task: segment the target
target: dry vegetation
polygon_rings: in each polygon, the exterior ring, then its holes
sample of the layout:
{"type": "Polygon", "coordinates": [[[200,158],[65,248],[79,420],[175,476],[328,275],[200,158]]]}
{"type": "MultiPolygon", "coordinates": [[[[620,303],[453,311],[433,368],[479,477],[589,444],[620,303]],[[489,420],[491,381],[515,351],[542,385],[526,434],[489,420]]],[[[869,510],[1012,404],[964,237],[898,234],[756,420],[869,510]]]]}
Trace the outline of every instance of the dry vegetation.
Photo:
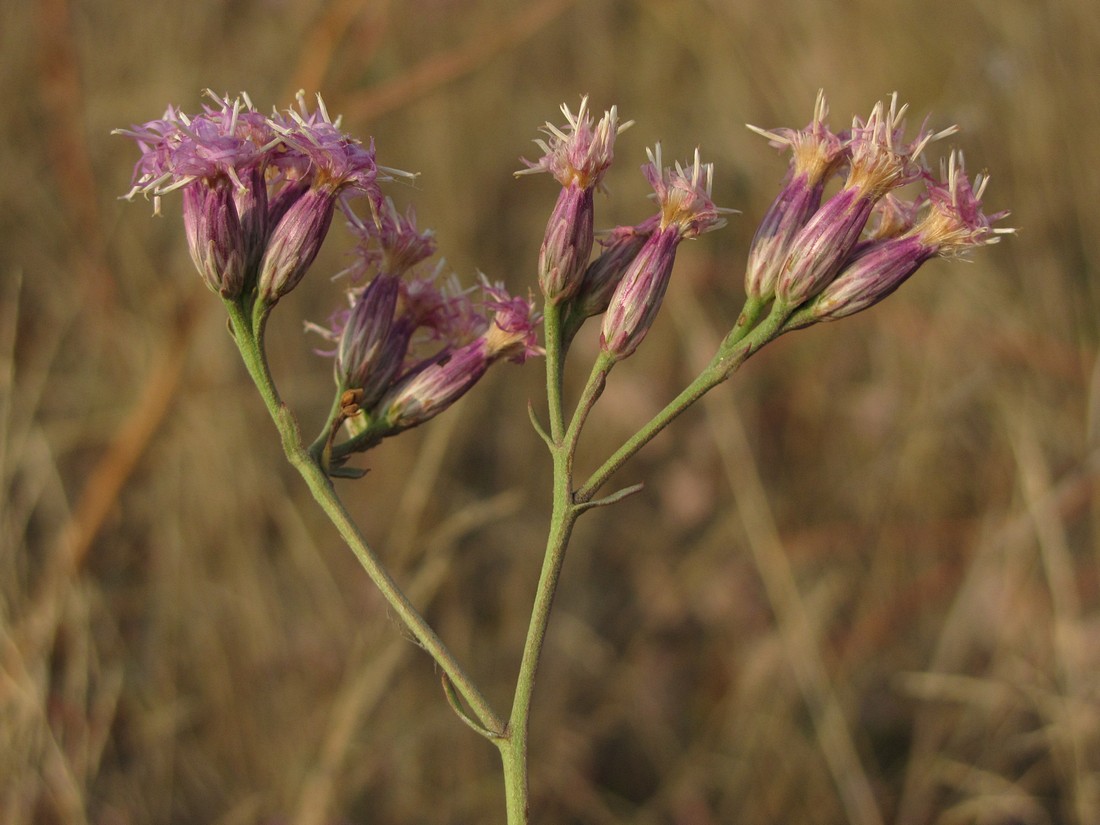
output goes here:
{"type": "MultiPolygon", "coordinates": [[[[685,383],[740,307],[744,252],[785,164],[742,124],[804,125],[819,87],[827,88],[837,124],[894,89],[940,126],[957,121],[970,167],[991,170],[990,206],[1011,209],[1022,234],[964,264],[934,262],[887,303],[857,318],[781,338],[642,454],[619,481],[646,480],[644,494],[583,519],[571,550],[537,696],[532,738],[536,823],[1027,825],[1100,823],[1100,499],[1097,487],[1100,148],[1100,4],[1090,1],[935,0],[906,4],[804,0],[694,0],[690,2],[215,0],[40,0],[0,4],[3,201],[0,229],[0,821],[13,825],[488,823],[504,819],[495,752],[452,716],[427,658],[408,643],[289,467],[226,334],[220,308],[191,269],[175,200],[161,220],[122,202],[135,150],[108,130],[156,116],[169,101],[194,109],[201,89],[248,90],[261,108],[289,104],[296,88],[319,89],[352,132],[376,136],[381,163],[423,173],[415,189],[391,189],[401,204],[412,198],[459,273],[481,269],[518,290],[531,281],[542,225],[556,195],[549,179],[511,179],[539,124],[585,92],[639,123],[623,137],[598,220],[604,226],[644,217],[643,147],[660,138],[670,156],[687,156],[697,143],[718,168],[716,201],[744,213],[685,250],[662,318],[636,358],[617,370],[583,446],[589,465],[685,383]]],[[[510,693],[545,530],[549,464],[523,409],[541,390],[540,364],[499,371],[446,416],[371,453],[367,479],[343,486],[366,531],[458,654],[502,706],[510,693]]],[[[339,243],[276,314],[272,359],[284,392],[310,430],[328,407],[332,379],[300,325],[329,313],[339,243]]]]}

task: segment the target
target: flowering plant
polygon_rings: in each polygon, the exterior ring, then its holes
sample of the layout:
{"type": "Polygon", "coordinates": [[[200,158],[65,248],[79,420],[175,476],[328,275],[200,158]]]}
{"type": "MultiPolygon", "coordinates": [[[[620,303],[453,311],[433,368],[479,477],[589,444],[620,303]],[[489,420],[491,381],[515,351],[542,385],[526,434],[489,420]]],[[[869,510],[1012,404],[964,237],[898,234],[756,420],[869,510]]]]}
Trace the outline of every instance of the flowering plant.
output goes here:
{"type": "Polygon", "coordinates": [[[235,342],[281,436],[285,453],[406,628],[441,668],[445,695],[460,719],[499,748],[509,825],[528,822],[528,732],[534,684],[555,593],[573,527],[582,512],[617,502],[641,488],[639,484],[599,496],[612,475],[662,429],[769,342],[786,332],[860,312],[888,296],[933,256],[956,257],[1012,231],[992,226],[1008,213],[983,213],[986,176],[967,177],[961,153],[952,152],[936,176],[923,161],[926,147],[956,131],[921,129],[906,139],[903,107],[892,96],[842,132],[831,131],[822,94],[805,129],[753,129],[792,157],[779,194],[756,230],[748,255],[745,304],[709,363],[689,385],[583,480],[573,474],[577,440],[613,369],[641,346],[661,307],[680,243],[724,226],[729,211],[713,201],[714,168],[699,157],[666,167],[660,144],[649,151],[642,172],[652,188],[656,211],[636,225],[611,228],[596,242],[595,197],[614,158],[616,139],[628,126],[613,107],[596,121],[583,98],[576,114],[563,105],[566,125],[545,124],[540,157],[515,174],[550,173],[561,187],[541,244],[537,267],[543,337],[538,341],[540,315],[529,301],[484,278],[467,289],[437,261],[434,235],[382,193],[382,185],[412,176],[377,164],[373,142],[365,145],[342,130],[320,102],[265,116],[243,95],[235,99],[212,94],[201,112],[191,115],[170,107],[162,118],[118,132],[136,141],[141,153],[128,197],[151,196],[159,213],[161,196],[181,189],[187,242],[199,275],[224,303],[235,342]],[[545,355],[547,404],[530,418],[553,459],[554,490],[547,542],[510,711],[501,716],[390,575],[341,503],[332,479],[363,474],[348,459],[445,411],[499,361],[522,362],[545,355]],[[321,353],[332,358],[335,389],[331,410],[312,443],[303,441],[297,419],[280,398],[265,355],[265,323],[280,299],[304,281],[338,212],[357,241],[347,278],[347,304],[322,324],[306,325],[326,342],[321,353]],[[569,347],[584,322],[600,317],[599,349],[575,408],[567,412],[562,391],[569,347]],[[902,186],[922,189],[911,199],[902,198],[902,186]]]}

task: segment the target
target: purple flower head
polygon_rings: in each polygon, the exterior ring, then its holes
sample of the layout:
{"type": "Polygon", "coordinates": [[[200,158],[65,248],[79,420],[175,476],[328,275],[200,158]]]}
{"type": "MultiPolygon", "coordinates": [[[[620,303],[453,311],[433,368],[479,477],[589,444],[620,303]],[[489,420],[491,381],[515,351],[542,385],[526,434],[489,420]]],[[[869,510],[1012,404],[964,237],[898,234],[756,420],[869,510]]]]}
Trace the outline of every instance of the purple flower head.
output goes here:
{"type": "Polygon", "coordinates": [[[788,175],[789,179],[803,177],[810,186],[826,181],[840,170],[847,158],[847,140],[832,132],[826,122],[828,106],[822,89],[817,95],[812,119],[808,126],[800,130],[785,128],[766,130],[749,124],[747,128],[768,139],[772,146],[781,150],[791,149],[791,161],[788,175]]]}
{"type": "Polygon", "coordinates": [[[482,282],[484,310],[492,313],[481,335],[466,343],[446,346],[434,355],[414,365],[396,380],[371,413],[373,418],[385,422],[389,435],[417,426],[443,411],[468,391],[497,360],[508,359],[521,364],[527,357],[543,353],[536,343],[535,329],[537,318],[529,301],[511,296],[501,287],[482,282]]]}
{"type": "Polygon", "coordinates": [[[484,334],[487,355],[492,359],[506,358],[515,363],[524,363],[528,358],[543,355],[545,351],[538,345],[537,328],[539,317],[530,301],[517,296],[510,296],[500,284],[491,285],[486,281],[482,285],[485,309],[492,313],[488,328],[484,334]]]}
{"type": "Polygon", "coordinates": [[[366,396],[374,396],[368,385],[377,374],[377,366],[390,335],[400,290],[400,278],[381,274],[373,280],[358,294],[349,313],[343,321],[335,354],[335,367],[338,389],[342,390],[361,388],[366,396]]]}
{"type": "Polygon", "coordinates": [[[375,158],[373,140],[366,147],[339,129],[338,124],[331,119],[319,95],[317,111],[310,112],[299,95],[301,112],[291,109],[283,116],[272,120],[273,127],[279,135],[284,151],[276,163],[287,179],[285,190],[294,193],[294,201],[288,205],[280,201],[277,207],[282,213],[272,230],[259,272],[259,293],[266,303],[273,304],[297,285],[311,266],[329,229],[338,198],[359,195],[367,197],[372,214],[377,214],[382,204],[382,196],[378,187],[379,171],[375,158]],[[308,189],[303,189],[297,181],[308,181],[308,189]]]}
{"type": "Polygon", "coordinates": [[[946,172],[947,183],[928,180],[926,198],[921,200],[926,212],[902,234],[893,234],[871,242],[854,256],[812,304],[810,317],[815,321],[839,319],[863,310],[884,299],[915,273],[924,262],[935,256],[956,257],[975,247],[997,243],[1002,235],[1012,233],[1013,229],[992,227],[992,223],[1008,215],[1005,211],[986,216],[982,211],[981,199],[989,177],[978,176],[973,187],[965,175],[961,154],[951,153],[946,172]]]}
{"type": "Polygon", "coordinates": [[[538,277],[541,290],[546,299],[553,302],[560,302],[570,298],[578,291],[581,276],[591,254],[593,243],[594,205],[593,190],[572,184],[561,189],[553,213],[548,221],[540,251],[538,266],[538,277]]]}
{"type": "Polygon", "coordinates": [[[258,290],[263,302],[273,305],[298,285],[314,261],[330,227],[335,207],[335,197],[325,189],[310,188],[291,204],[271,233],[259,269],[258,290]]]}
{"type": "Polygon", "coordinates": [[[877,102],[866,121],[854,118],[849,143],[850,162],[845,188],[859,188],[864,197],[877,200],[891,190],[919,179],[923,173],[919,155],[932,142],[955,133],[958,127],[953,126],[934,134],[923,125],[913,140],[907,143],[904,139],[906,105],[897,107],[897,93],[893,93],[887,110],[884,100],[877,102]]]}
{"type": "Polygon", "coordinates": [[[237,190],[246,190],[249,182],[246,171],[264,165],[273,148],[276,136],[267,119],[255,110],[247,95],[231,100],[227,97],[220,97],[208,90],[206,94],[219,105],[206,105],[202,113],[192,117],[170,105],[162,118],[114,132],[136,141],[142,154],[135,167],[131,191],[124,197],[131,199],[138,194],[153,196],[158,210],[160,196],[201,179],[229,178],[237,190]]]}
{"type": "Polygon", "coordinates": [[[284,116],[277,116],[272,119],[273,128],[278,132],[287,151],[281,165],[307,173],[312,186],[327,192],[334,196],[347,190],[370,197],[375,204],[381,204],[381,195],[377,187],[379,172],[376,162],[373,140],[366,146],[340,129],[338,119],[333,122],[319,94],[316,111],[310,112],[300,93],[299,104],[301,112],[289,108],[284,116]]]}
{"type": "Polygon", "coordinates": [[[819,91],[812,120],[804,130],[785,129],[765,130],[749,125],[750,129],[769,139],[772,145],[781,149],[790,148],[792,155],[790,168],[781,191],[766,213],[753,238],[748,256],[745,282],[747,295],[766,301],[772,297],[780,269],[789,250],[792,239],[820,206],[825,183],[842,168],[847,158],[847,142],[829,129],[825,122],[828,110],[823,92],[819,91]]]}
{"type": "Polygon", "coordinates": [[[193,262],[206,283],[211,289],[226,298],[235,298],[240,295],[244,284],[246,262],[244,256],[246,246],[241,225],[233,199],[231,184],[226,178],[207,185],[193,183],[185,187],[183,192],[186,235],[193,262]]]}
{"type": "Polygon", "coordinates": [[[419,425],[437,415],[458,400],[485,374],[492,362],[485,339],[479,338],[469,344],[440,354],[414,372],[406,373],[379,402],[375,417],[387,424],[389,436],[419,425]]]}
{"type": "Polygon", "coordinates": [[[677,247],[681,239],[677,228],[670,227],[656,230],[645,242],[627,269],[612,296],[602,323],[600,342],[602,350],[620,360],[633,354],[651,327],[659,309],[671,275],[677,247]]]}
{"type": "Polygon", "coordinates": [[[929,180],[927,186],[928,211],[911,231],[927,245],[936,249],[936,254],[946,257],[955,257],[963,255],[972,248],[997,243],[1002,235],[1015,233],[1014,228],[994,228],[991,224],[1008,216],[1008,211],[997,212],[987,216],[982,212],[982,198],[989,181],[988,175],[978,174],[972,185],[965,172],[963,156],[958,152],[952,152],[940,175],[947,179],[943,182],[929,180]]]}

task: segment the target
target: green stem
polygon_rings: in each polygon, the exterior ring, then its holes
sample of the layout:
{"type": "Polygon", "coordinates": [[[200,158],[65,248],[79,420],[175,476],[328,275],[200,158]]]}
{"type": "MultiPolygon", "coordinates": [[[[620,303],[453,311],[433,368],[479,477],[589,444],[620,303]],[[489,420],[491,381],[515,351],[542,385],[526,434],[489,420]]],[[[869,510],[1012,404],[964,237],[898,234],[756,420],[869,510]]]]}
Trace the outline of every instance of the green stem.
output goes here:
{"type": "Polygon", "coordinates": [[[615,363],[614,358],[602,350],[593,366],[590,376],[579,400],[565,435],[564,442],[569,448],[568,452],[570,461],[568,467],[570,485],[572,480],[572,459],[580,433],[588,416],[596,402],[602,394],[606,384],[607,377],[615,363]]]}
{"type": "Polygon", "coordinates": [[[536,675],[547,632],[552,606],[572,529],[579,512],[573,503],[570,488],[569,468],[572,450],[566,444],[553,449],[554,469],[554,495],[550,527],[542,569],[537,587],[530,621],[521,661],[508,727],[508,742],[501,749],[504,767],[508,825],[525,825],[528,821],[528,769],[527,765],[529,720],[536,675]]]}
{"type": "Polygon", "coordinates": [[[434,659],[484,728],[494,735],[504,735],[504,724],[443,642],[403,593],[364,538],[336,494],[331,482],[303,443],[296,419],[280,398],[269,371],[262,345],[262,335],[265,317],[264,313],[254,313],[251,319],[246,308],[235,302],[226,301],[233,333],[245,364],[279,431],[287,458],[304,479],[315,499],[325,512],[391,607],[416,640],[434,659]]]}
{"type": "Polygon", "coordinates": [[[545,343],[546,384],[550,422],[550,436],[555,445],[560,445],[564,436],[563,389],[564,362],[565,352],[563,345],[561,321],[561,309],[559,305],[545,301],[543,322],[545,343]]]}
{"type": "Polygon", "coordinates": [[[551,519],[545,552],[520,665],[506,736],[497,742],[502,757],[508,825],[527,825],[529,818],[528,740],[530,716],[537,671],[544,646],[554,599],[573,526],[582,509],[575,504],[572,487],[572,467],[578,438],[585,419],[603,390],[607,374],[614,362],[604,354],[598,358],[567,429],[563,408],[563,365],[567,343],[563,334],[563,319],[559,306],[546,303],[544,315],[544,329],[546,352],[546,378],[550,432],[548,443],[553,463],[553,497],[551,519]]]}
{"type": "Polygon", "coordinates": [[[754,326],[763,308],[762,302],[750,300],[746,304],[737,324],[724,341],[713,359],[687,387],[628,440],[594,472],[587,482],[576,491],[574,500],[579,503],[590,501],[606,481],[646,444],[689,407],[717,385],[723,382],[748,358],[777,335],[791,312],[787,307],[775,304],[765,320],[754,326]]]}

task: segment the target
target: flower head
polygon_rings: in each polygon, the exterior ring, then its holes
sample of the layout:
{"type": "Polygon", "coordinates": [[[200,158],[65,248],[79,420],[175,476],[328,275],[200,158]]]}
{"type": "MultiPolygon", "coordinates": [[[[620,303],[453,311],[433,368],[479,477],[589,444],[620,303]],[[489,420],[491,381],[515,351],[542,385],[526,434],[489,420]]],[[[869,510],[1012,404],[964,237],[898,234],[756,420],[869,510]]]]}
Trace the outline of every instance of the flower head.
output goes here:
{"type": "Polygon", "coordinates": [[[619,133],[629,127],[631,123],[619,124],[616,107],[606,112],[595,126],[587,108],[588,98],[584,97],[575,116],[564,103],[562,109],[568,124],[560,128],[549,123],[543,128],[549,140],[535,140],[544,153],[536,163],[522,159],[528,168],[515,174],[550,172],[562,186],[554,209],[548,221],[540,251],[538,270],[540,287],[547,300],[556,303],[572,297],[579,287],[580,278],[590,258],[593,242],[594,190],[603,190],[602,180],[613,159],[614,142],[619,133]]]}
{"type": "Polygon", "coordinates": [[[700,152],[696,149],[693,162],[685,168],[678,161],[673,168],[662,167],[661,147],[658,143],[653,151],[646,149],[650,162],[642,166],[642,172],[653,187],[660,210],[660,231],[674,228],[681,238],[693,238],[706,232],[726,226],[726,219],[722,216],[737,211],[716,206],[711,196],[713,181],[713,164],[701,164],[700,152]]]}
{"type": "Polygon", "coordinates": [[[803,178],[809,186],[826,181],[841,169],[847,157],[847,140],[832,132],[827,123],[828,107],[823,90],[819,90],[811,122],[803,129],[780,128],[768,130],[748,124],[749,129],[768,139],[772,146],[781,150],[790,149],[791,159],[788,175],[789,179],[803,178]]]}
{"type": "Polygon", "coordinates": [[[747,295],[766,301],[772,297],[780,269],[794,237],[820,206],[825,183],[842,169],[847,159],[847,141],[831,131],[826,122],[828,109],[823,92],[819,91],[810,125],[801,130],[785,128],[765,130],[749,125],[750,129],[767,138],[777,148],[791,150],[790,166],[782,189],[760,223],[750,246],[745,281],[747,295]]]}
{"type": "Polygon", "coordinates": [[[356,261],[346,272],[357,282],[371,277],[377,272],[400,276],[433,255],[437,249],[433,230],[418,230],[415,209],[411,204],[403,215],[399,212],[391,199],[387,197],[375,221],[364,222],[352,213],[349,214],[349,227],[360,240],[356,248],[356,261]]]}
{"type": "Polygon", "coordinates": [[[702,164],[697,149],[692,164],[686,168],[677,163],[673,169],[661,166],[661,151],[659,143],[653,151],[647,151],[650,161],[641,169],[653,187],[659,210],[649,234],[627,266],[612,294],[602,322],[601,349],[618,360],[632,354],[644,338],[656,317],[669,281],[679,243],[725,225],[724,214],[734,211],[716,206],[711,197],[713,164],[702,164]]]}
{"type": "Polygon", "coordinates": [[[284,115],[277,114],[271,119],[272,126],[279,135],[285,151],[279,160],[282,167],[296,170],[298,175],[309,178],[311,186],[334,195],[347,190],[372,198],[374,203],[381,204],[381,196],[376,184],[379,178],[379,169],[376,162],[373,140],[366,146],[339,128],[339,117],[335,121],[330,117],[321,97],[317,95],[317,109],[311,112],[305,104],[303,93],[298,93],[299,110],[288,109],[284,115]]]}
{"type": "Polygon", "coordinates": [[[877,102],[866,122],[857,117],[853,121],[849,146],[850,162],[845,188],[859,188],[864,197],[877,200],[891,190],[919,179],[924,171],[920,161],[921,153],[930,143],[957,132],[956,125],[934,133],[923,125],[911,141],[906,142],[904,138],[907,104],[898,108],[896,92],[891,96],[888,110],[884,101],[877,102]]]}
{"type": "Polygon", "coordinates": [[[942,181],[929,180],[927,187],[928,209],[924,217],[915,224],[911,231],[927,245],[935,248],[938,255],[945,257],[961,256],[973,248],[998,243],[1002,235],[1015,233],[1014,228],[994,228],[991,224],[1008,216],[1008,211],[1000,211],[987,216],[982,212],[982,198],[990,178],[984,174],[978,174],[972,183],[967,177],[961,152],[951,152],[945,167],[941,165],[942,181]]]}
{"type": "Polygon", "coordinates": [[[530,303],[524,299],[510,296],[501,286],[492,286],[483,281],[483,306],[490,315],[486,317],[484,331],[468,343],[445,346],[435,354],[413,365],[394,381],[370,414],[384,429],[384,435],[390,435],[420,425],[449,407],[469,390],[497,360],[507,359],[521,363],[529,356],[543,354],[536,342],[535,327],[538,319],[530,303]]]}

